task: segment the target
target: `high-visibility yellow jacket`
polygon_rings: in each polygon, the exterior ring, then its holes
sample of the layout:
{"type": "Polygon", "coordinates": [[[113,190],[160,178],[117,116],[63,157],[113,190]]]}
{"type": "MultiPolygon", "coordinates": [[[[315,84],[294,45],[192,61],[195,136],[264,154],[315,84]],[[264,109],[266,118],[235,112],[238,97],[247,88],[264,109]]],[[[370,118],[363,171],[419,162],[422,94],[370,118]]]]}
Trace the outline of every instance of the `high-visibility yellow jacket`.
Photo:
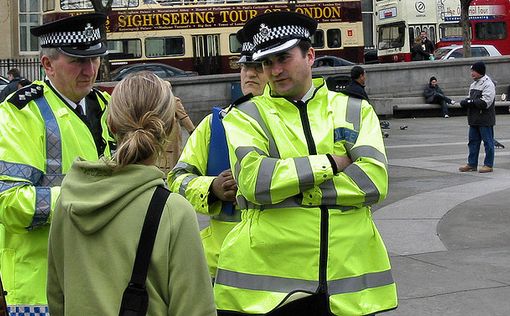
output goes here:
{"type": "Polygon", "coordinates": [[[180,193],[192,204],[197,212],[206,215],[211,216],[209,226],[201,231],[201,236],[208,265],[211,276],[215,277],[219,251],[225,237],[230,231],[240,220],[240,214],[238,209],[233,215],[228,215],[221,213],[222,202],[217,200],[209,204],[210,187],[215,176],[207,176],[207,167],[211,134],[211,122],[212,116],[210,113],[202,120],[188,139],[178,162],[168,175],[168,179],[169,187],[172,192],[180,193]]]}
{"type": "Polygon", "coordinates": [[[238,184],[238,203],[242,208],[241,221],[227,236],[221,248],[214,292],[218,309],[250,314],[264,314],[292,298],[313,293],[328,294],[331,312],[336,315],[363,315],[395,308],[397,304],[396,286],[392,277],[388,254],[372,219],[370,206],[386,198],[388,186],[387,161],[378,118],[368,102],[328,90],[322,79],[314,79],[316,89],[312,98],[306,102],[292,102],[280,97],[271,97],[269,86],[262,96],[253,98],[231,110],[223,120],[228,141],[232,169],[238,184]],[[354,163],[335,175],[327,153],[339,155],[348,154],[354,163]]]}
{"type": "MultiPolygon", "coordinates": [[[[96,160],[99,155],[93,135],[87,126],[56,93],[46,82],[36,81],[31,85],[23,88],[12,95],[0,105],[0,266],[3,285],[8,294],[6,299],[12,310],[33,312],[34,306],[46,305],[47,248],[49,227],[56,200],[60,192],[60,185],[64,175],[71,166],[74,159],[79,156],[87,160],[96,160]]],[[[101,134],[105,154],[109,155],[108,134],[105,109],[110,95],[94,90],[87,97],[87,111],[99,118],[101,126],[96,126],[95,130],[101,134]],[[95,106],[89,106],[89,102],[95,106]]]]}

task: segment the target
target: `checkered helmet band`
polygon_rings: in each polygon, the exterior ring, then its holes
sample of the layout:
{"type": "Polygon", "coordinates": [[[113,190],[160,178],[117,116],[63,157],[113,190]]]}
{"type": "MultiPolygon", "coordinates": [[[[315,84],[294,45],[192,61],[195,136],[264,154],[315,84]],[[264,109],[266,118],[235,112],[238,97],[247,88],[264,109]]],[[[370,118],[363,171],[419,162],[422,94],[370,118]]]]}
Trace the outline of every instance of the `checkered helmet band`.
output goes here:
{"type": "Polygon", "coordinates": [[[254,50],[255,46],[253,43],[249,42],[244,42],[242,45],[242,49],[240,49],[244,52],[249,52],[254,50]]]}
{"type": "Polygon", "coordinates": [[[294,25],[290,25],[278,26],[271,28],[261,23],[260,28],[258,33],[254,35],[253,40],[254,45],[258,47],[262,44],[276,39],[288,37],[299,38],[310,38],[310,32],[307,28],[300,26],[294,25]]]}
{"type": "Polygon", "coordinates": [[[41,47],[66,46],[71,46],[88,45],[101,39],[100,30],[97,28],[93,28],[89,25],[82,31],[56,32],[45,34],[40,36],[41,47]]]}

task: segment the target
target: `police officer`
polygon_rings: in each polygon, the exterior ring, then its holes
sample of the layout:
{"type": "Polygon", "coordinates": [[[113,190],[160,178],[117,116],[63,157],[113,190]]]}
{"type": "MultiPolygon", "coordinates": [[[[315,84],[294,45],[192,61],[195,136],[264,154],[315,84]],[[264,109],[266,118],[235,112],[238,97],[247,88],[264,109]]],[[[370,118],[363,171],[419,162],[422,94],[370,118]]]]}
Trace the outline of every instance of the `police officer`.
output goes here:
{"type": "MultiPolygon", "coordinates": [[[[220,108],[214,108],[212,113],[205,117],[190,136],[177,165],[173,168],[168,177],[169,188],[174,192],[179,192],[190,201],[198,212],[211,217],[209,226],[202,230],[201,234],[211,277],[215,277],[219,250],[225,237],[240,219],[240,214],[233,204],[237,190],[237,186],[230,170],[228,152],[224,129],[221,121],[225,111],[220,108]]],[[[253,44],[244,39],[242,32],[238,32],[237,36],[242,45],[241,57],[238,62],[241,68],[241,90],[245,96],[234,102],[234,104],[243,102],[252,96],[262,94],[265,85],[267,80],[263,72],[261,63],[252,60],[253,44]]]]}
{"type": "Polygon", "coordinates": [[[100,35],[99,27],[105,23],[107,16],[100,14],[85,14],[51,22],[31,29],[32,34],[39,37],[41,46],[40,61],[46,73],[46,81],[36,81],[12,94],[0,106],[0,204],[0,226],[2,259],[0,267],[11,315],[22,315],[32,313],[43,315],[47,312],[46,289],[48,233],[53,211],[63,177],[77,156],[93,161],[103,154],[109,155],[108,132],[106,125],[105,109],[109,96],[93,88],[100,62],[100,56],[107,54],[107,48],[100,35]]]}
{"type": "Polygon", "coordinates": [[[308,17],[294,12],[273,12],[254,17],[246,23],[244,30],[255,45],[254,60],[261,60],[269,82],[263,94],[233,108],[223,120],[228,143],[232,170],[238,186],[237,201],[242,211],[241,221],[226,237],[221,247],[214,291],[219,315],[244,315],[257,314],[280,315],[367,315],[395,308],[397,304],[396,286],[393,280],[387,251],[371,217],[371,205],[386,198],[388,187],[387,161],[378,119],[372,107],[366,101],[328,90],[323,78],[312,79],[311,67],[316,56],[310,41],[318,22],[308,17]]]}

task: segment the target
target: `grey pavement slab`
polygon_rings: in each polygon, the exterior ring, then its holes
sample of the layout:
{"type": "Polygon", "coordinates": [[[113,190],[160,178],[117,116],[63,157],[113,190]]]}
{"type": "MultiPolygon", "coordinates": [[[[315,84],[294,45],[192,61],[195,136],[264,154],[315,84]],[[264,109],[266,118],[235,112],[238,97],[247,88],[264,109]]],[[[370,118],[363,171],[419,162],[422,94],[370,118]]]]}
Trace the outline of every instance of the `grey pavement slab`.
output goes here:
{"type": "MultiPolygon", "coordinates": [[[[385,315],[474,315],[510,315],[510,148],[496,149],[495,168],[493,174],[459,173],[457,168],[467,162],[467,126],[465,117],[454,117],[449,119],[437,118],[399,119],[390,120],[391,127],[389,138],[385,139],[389,165],[390,191],[386,200],[374,208],[374,218],[389,251],[399,296],[399,307],[385,315]],[[407,124],[407,130],[398,128],[407,124]]],[[[506,145],[510,145],[510,115],[497,115],[496,139],[506,145]]],[[[482,145],[480,158],[482,164],[484,154],[482,145]]]]}

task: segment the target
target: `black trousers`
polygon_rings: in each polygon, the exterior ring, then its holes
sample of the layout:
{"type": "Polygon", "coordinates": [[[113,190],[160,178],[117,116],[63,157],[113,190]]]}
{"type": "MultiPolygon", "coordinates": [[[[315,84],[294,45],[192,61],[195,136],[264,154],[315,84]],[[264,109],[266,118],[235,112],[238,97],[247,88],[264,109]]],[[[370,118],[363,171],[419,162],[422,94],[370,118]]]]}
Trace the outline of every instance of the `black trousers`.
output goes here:
{"type": "MultiPolygon", "coordinates": [[[[268,316],[335,316],[331,312],[329,308],[329,302],[327,294],[315,294],[308,297],[296,300],[272,311],[263,315],[268,316]]],[[[234,312],[222,311],[218,311],[218,316],[231,316],[252,315],[234,312]]],[[[365,315],[368,316],[372,316],[376,314],[365,315]]]]}
{"type": "Polygon", "coordinates": [[[443,115],[448,115],[448,110],[447,103],[451,103],[452,100],[449,98],[442,95],[436,95],[434,98],[433,102],[430,103],[439,104],[441,107],[443,115]]]}

